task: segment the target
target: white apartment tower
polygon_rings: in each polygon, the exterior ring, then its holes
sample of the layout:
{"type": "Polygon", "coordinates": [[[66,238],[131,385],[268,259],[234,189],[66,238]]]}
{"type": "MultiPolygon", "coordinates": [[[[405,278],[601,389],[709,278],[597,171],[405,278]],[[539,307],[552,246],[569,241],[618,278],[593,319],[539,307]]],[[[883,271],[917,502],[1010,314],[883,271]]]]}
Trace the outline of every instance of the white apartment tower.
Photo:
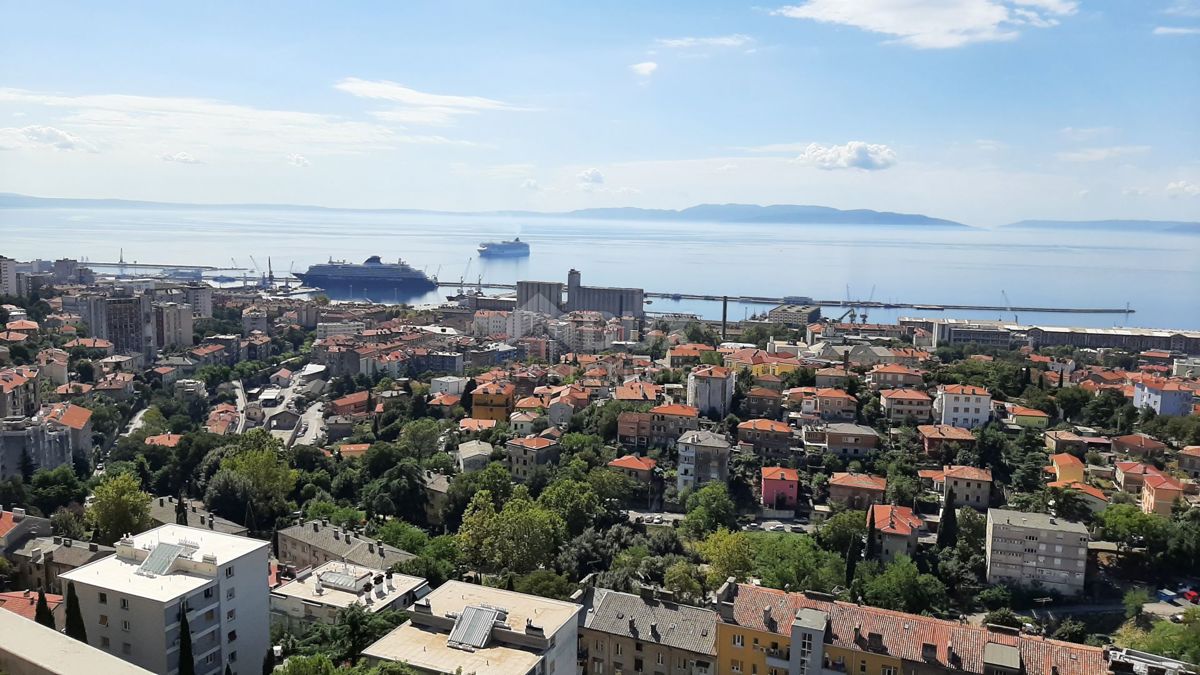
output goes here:
{"type": "Polygon", "coordinates": [[[1068,596],[1082,592],[1086,577],[1089,533],[1084,525],[1045,514],[1020,512],[1000,509],[989,509],[987,517],[986,538],[987,584],[1006,583],[1021,586],[1039,586],[1057,591],[1068,596]]]}
{"type": "Polygon", "coordinates": [[[268,542],[208,530],[169,524],[116,542],[116,554],[60,575],[61,579],[74,584],[91,645],[157,674],[172,675],[179,672],[180,608],[186,605],[196,675],[222,675],[227,665],[235,675],[257,675],[269,645],[268,542]]]}

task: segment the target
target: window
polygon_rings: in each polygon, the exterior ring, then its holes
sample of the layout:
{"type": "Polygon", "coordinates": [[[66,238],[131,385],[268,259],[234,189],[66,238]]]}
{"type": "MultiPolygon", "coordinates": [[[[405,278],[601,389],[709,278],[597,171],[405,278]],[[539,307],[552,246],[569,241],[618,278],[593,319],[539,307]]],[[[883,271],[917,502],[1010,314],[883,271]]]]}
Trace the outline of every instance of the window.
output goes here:
{"type": "Polygon", "coordinates": [[[99,617],[99,624],[102,626],[108,626],[108,616],[106,615],[101,614],[99,617]]]}
{"type": "Polygon", "coordinates": [[[126,598],[120,598],[120,606],[122,610],[129,610],[129,600],[126,598]]]}
{"type": "Polygon", "coordinates": [[[110,648],[110,638],[106,636],[101,636],[101,647],[105,649],[110,648]]]}
{"type": "Polygon", "coordinates": [[[132,652],[132,646],[129,642],[122,643],[122,653],[129,656],[132,652]]]}
{"type": "Polygon", "coordinates": [[[881,667],[880,675],[897,675],[897,671],[895,667],[890,665],[886,665],[881,667]]]}
{"type": "Polygon", "coordinates": [[[206,656],[205,660],[206,664],[211,664],[215,663],[216,655],[216,651],[206,656]]]}
{"type": "Polygon", "coordinates": [[[236,662],[237,660],[237,652],[235,651],[231,651],[229,657],[229,661],[232,662],[236,662]]]}
{"type": "Polygon", "coordinates": [[[231,587],[231,588],[227,589],[226,595],[226,599],[229,600],[233,599],[235,596],[235,589],[231,587]]]}
{"type": "Polygon", "coordinates": [[[206,622],[215,620],[215,610],[211,609],[205,612],[204,618],[206,622]]]}
{"type": "Polygon", "coordinates": [[[214,597],[214,588],[210,587],[204,590],[204,599],[210,599],[214,597]]]}
{"type": "Polygon", "coordinates": [[[665,663],[663,654],[661,652],[657,654],[656,661],[657,665],[664,665],[664,662],[665,663]]]}
{"type": "Polygon", "coordinates": [[[731,663],[731,671],[737,673],[742,672],[742,662],[738,660],[732,660],[731,663]]]}
{"type": "Polygon", "coordinates": [[[130,622],[127,620],[122,620],[121,625],[122,630],[125,632],[129,632],[130,630],[130,622]]]}
{"type": "Polygon", "coordinates": [[[236,610],[231,608],[227,611],[226,618],[227,621],[233,621],[236,617],[236,610]]]}
{"type": "Polygon", "coordinates": [[[100,604],[107,604],[107,594],[101,591],[98,595],[98,600],[100,604]]]}
{"type": "Polygon", "coordinates": [[[867,663],[865,660],[861,661],[860,662],[860,667],[859,669],[860,673],[866,673],[867,671],[867,663]]]}
{"type": "Polygon", "coordinates": [[[732,640],[733,646],[738,647],[744,647],[744,636],[739,634],[735,634],[732,640]]]}
{"type": "Polygon", "coordinates": [[[237,641],[237,634],[235,629],[234,631],[230,631],[227,635],[227,641],[231,643],[237,641]]]}
{"type": "Polygon", "coordinates": [[[233,566],[230,566],[225,568],[225,577],[228,578],[232,578],[234,575],[234,570],[233,566]]]}
{"type": "Polygon", "coordinates": [[[619,642],[614,645],[615,648],[613,653],[617,656],[621,656],[623,652],[622,646],[619,642]]]}

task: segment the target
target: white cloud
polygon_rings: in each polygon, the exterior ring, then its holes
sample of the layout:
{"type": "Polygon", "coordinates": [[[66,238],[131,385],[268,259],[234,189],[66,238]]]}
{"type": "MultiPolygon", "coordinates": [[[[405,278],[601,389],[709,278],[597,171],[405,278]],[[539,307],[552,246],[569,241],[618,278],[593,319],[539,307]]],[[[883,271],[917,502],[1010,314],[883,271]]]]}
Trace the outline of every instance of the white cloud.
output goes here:
{"type": "Polygon", "coordinates": [[[1058,153],[1057,158],[1062,161],[1077,162],[1099,162],[1117,158],[1146,153],[1151,150],[1150,146],[1111,146],[1107,147],[1082,148],[1078,150],[1058,153]]]}
{"type": "Polygon", "coordinates": [[[530,110],[498,100],[479,96],[445,95],[422,92],[391,81],[362,79],[352,77],[341,80],[334,88],[361,98],[385,101],[397,105],[394,109],[371,112],[376,118],[401,124],[445,126],[453,123],[457,116],[472,115],[488,111],[519,111],[530,110]]]}
{"type": "Polygon", "coordinates": [[[811,165],[824,170],[848,169],[881,170],[893,166],[897,160],[895,152],[889,146],[878,144],[870,144],[859,141],[852,141],[842,145],[825,146],[811,142],[796,159],[797,162],[811,165]]]}
{"type": "Polygon", "coordinates": [[[657,45],[667,48],[678,49],[701,48],[716,48],[725,47],[732,48],[743,47],[755,42],[754,38],[743,34],[731,34],[722,36],[704,37],[663,38],[655,41],[657,45]]]}
{"type": "Polygon", "coordinates": [[[654,73],[658,68],[658,64],[654,62],[648,61],[631,65],[630,69],[636,74],[643,77],[648,77],[654,73]]]}
{"type": "Polygon", "coordinates": [[[522,189],[533,191],[539,191],[542,189],[541,186],[537,180],[530,178],[526,178],[521,184],[522,189]]]}
{"type": "Polygon", "coordinates": [[[1200,28],[1186,27],[1173,27],[1159,26],[1154,28],[1153,34],[1161,36],[1177,36],[1200,35],[1200,28]]]}
{"type": "Polygon", "coordinates": [[[208,99],[107,94],[74,96],[0,87],[0,102],[65,110],[58,123],[71,131],[47,128],[66,136],[62,142],[77,149],[92,149],[92,144],[79,141],[77,134],[84,135],[98,145],[125,150],[149,151],[156,155],[165,147],[207,147],[210,155],[222,149],[240,153],[260,153],[269,159],[288,154],[291,148],[304,147],[311,154],[345,154],[375,151],[410,144],[473,145],[469,142],[440,136],[405,134],[385,124],[356,121],[333,115],[296,111],[265,109],[208,99]]]}
{"type": "Polygon", "coordinates": [[[598,168],[589,168],[578,173],[577,178],[581,185],[599,185],[605,183],[605,177],[598,168]]]}
{"type": "Polygon", "coordinates": [[[1173,197],[1196,197],[1200,196],[1200,184],[1193,183],[1183,180],[1170,182],[1167,186],[1165,190],[1168,196],[1173,197]]]}
{"type": "Polygon", "coordinates": [[[307,167],[311,166],[311,162],[303,155],[292,153],[287,156],[286,159],[287,163],[296,167],[307,167]]]}
{"type": "Polygon", "coordinates": [[[1095,139],[1101,137],[1108,136],[1115,132],[1114,127],[1104,126],[1096,127],[1066,127],[1060,130],[1060,134],[1066,139],[1072,141],[1083,141],[1095,139]]]}
{"type": "Polygon", "coordinates": [[[91,143],[70,132],[51,126],[34,125],[18,128],[13,127],[5,128],[0,128],[0,150],[49,148],[55,150],[97,152],[96,147],[91,143]]]}
{"type": "Polygon", "coordinates": [[[893,36],[902,44],[923,49],[956,48],[972,43],[1014,40],[1022,27],[1049,27],[1057,24],[1057,18],[1076,13],[1078,4],[1075,0],[807,0],[801,4],[781,7],[772,13],[780,16],[855,27],[866,31],[893,36]]]}
{"type": "Polygon", "coordinates": [[[1177,16],[1192,17],[1200,17],[1200,0],[1177,0],[1171,6],[1164,10],[1164,13],[1177,16]]]}
{"type": "Polygon", "coordinates": [[[199,164],[201,162],[188,152],[177,152],[175,153],[165,153],[160,155],[159,158],[163,161],[186,164],[199,164]]]}

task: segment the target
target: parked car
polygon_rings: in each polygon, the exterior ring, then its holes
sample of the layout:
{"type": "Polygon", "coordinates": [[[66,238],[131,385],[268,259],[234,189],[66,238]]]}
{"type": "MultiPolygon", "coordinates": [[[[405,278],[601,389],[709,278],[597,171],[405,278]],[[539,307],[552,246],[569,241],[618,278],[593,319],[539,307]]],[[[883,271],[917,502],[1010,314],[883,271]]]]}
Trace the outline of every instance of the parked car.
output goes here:
{"type": "Polygon", "coordinates": [[[1196,590],[1192,589],[1187,591],[1182,594],[1182,598],[1193,604],[1200,604],[1200,593],[1196,590]]]}

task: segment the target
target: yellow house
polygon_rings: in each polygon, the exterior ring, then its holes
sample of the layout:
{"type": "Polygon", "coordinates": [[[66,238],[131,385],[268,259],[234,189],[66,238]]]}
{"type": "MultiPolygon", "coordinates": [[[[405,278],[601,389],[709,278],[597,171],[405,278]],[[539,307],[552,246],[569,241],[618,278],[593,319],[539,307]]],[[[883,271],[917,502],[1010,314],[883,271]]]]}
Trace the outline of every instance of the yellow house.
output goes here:
{"type": "Polygon", "coordinates": [[[983,675],[1019,675],[1023,673],[1098,674],[1110,672],[1104,649],[1030,636],[1006,627],[983,627],[834,600],[834,596],[809,591],[794,593],[737,583],[731,579],[718,590],[715,598],[718,615],[716,649],[719,675],[787,675],[791,673],[839,672],[849,675],[881,675],[963,673],[983,675]]]}
{"type": "Polygon", "coordinates": [[[498,422],[507,422],[514,406],[515,385],[508,382],[489,382],[478,387],[471,392],[472,409],[471,416],[476,419],[492,420],[498,422]]]}
{"type": "Polygon", "coordinates": [[[1049,421],[1049,415],[1043,411],[1014,404],[1010,404],[1008,409],[1011,422],[1023,428],[1045,429],[1048,425],[1049,421]]]}
{"type": "Polygon", "coordinates": [[[1050,456],[1052,464],[1049,468],[1054,471],[1056,478],[1056,482],[1079,483],[1085,483],[1084,474],[1085,468],[1083,462],[1075,456],[1069,453],[1060,453],[1050,456]]]}

